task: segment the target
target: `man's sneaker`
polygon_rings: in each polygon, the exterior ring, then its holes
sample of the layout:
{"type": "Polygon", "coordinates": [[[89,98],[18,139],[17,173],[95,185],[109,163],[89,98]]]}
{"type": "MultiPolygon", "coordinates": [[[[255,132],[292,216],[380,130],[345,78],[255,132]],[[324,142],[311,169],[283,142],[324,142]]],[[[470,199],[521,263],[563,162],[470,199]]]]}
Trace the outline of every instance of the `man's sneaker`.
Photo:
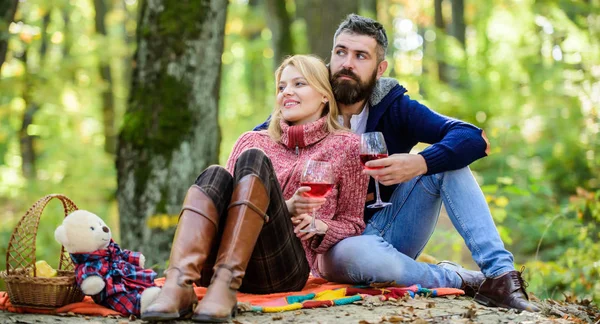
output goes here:
{"type": "Polygon", "coordinates": [[[441,267],[450,270],[455,271],[462,280],[462,284],[460,289],[464,291],[466,296],[474,297],[483,281],[486,279],[482,272],[476,271],[468,270],[456,263],[449,261],[442,261],[437,264],[441,267]]]}
{"type": "Polygon", "coordinates": [[[475,301],[486,306],[494,306],[506,308],[511,308],[533,312],[540,311],[539,307],[530,302],[527,294],[525,290],[527,284],[522,278],[522,271],[513,270],[494,278],[486,278],[484,282],[480,286],[479,290],[475,296],[475,301]]]}

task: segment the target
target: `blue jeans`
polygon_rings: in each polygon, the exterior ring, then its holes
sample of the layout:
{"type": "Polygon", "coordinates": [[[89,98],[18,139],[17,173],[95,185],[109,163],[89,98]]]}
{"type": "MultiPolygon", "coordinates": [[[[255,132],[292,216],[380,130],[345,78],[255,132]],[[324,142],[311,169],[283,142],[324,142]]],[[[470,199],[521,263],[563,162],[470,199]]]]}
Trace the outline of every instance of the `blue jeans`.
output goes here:
{"type": "Polygon", "coordinates": [[[494,277],[514,269],[513,256],[505,247],[497,231],[483,193],[468,167],[432,175],[417,177],[408,182],[398,185],[391,198],[392,205],[377,212],[369,221],[363,235],[344,239],[324,254],[320,264],[321,272],[326,279],[337,282],[348,283],[395,282],[402,285],[420,284],[425,287],[449,287],[460,288],[463,280],[453,271],[438,266],[415,261],[422,251],[432,235],[438,220],[442,201],[446,209],[450,219],[471,252],[473,258],[486,277],[494,277]]]}

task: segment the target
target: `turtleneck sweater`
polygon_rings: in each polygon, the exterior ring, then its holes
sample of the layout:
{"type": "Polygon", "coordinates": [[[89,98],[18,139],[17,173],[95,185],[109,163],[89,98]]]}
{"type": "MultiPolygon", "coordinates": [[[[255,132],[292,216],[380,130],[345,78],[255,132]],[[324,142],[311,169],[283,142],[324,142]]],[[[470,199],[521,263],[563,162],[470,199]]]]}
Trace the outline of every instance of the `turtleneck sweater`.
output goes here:
{"type": "Polygon", "coordinates": [[[326,201],[320,208],[315,211],[316,218],[322,221],[328,225],[328,231],[323,235],[316,235],[309,239],[302,241],[306,256],[313,273],[320,276],[316,262],[317,255],[327,251],[338,242],[345,238],[362,234],[365,227],[363,212],[367,192],[368,176],[362,174],[363,167],[360,163],[359,154],[360,137],[348,131],[327,132],[326,117],[322,117],[317,121],[302,125],[290,126],[285,121],[281,122],[282,135],[280,140],[276,141],[269,136],[266,130],[246,132],[239,137],[232,150],[227,163],[227,170],[233,174],[235,163],[240,154],[249,148],[258,148],[264,151],[271,160],[285,199],[289,200],[300,186],[301,174],[305,164],[310,159],[330,162],[334,173],[334,187],[325,197],[326,201]]]}

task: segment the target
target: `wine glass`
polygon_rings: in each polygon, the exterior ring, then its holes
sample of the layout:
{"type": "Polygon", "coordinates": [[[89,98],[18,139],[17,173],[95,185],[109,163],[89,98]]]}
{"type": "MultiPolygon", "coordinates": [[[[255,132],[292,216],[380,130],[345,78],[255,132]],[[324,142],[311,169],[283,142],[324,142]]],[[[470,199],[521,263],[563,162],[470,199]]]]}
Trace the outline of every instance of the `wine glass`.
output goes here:
{"type": "MultiPolygon", "coordinates": [[[[304,193],[306,196],[314,198],[321,198],[326,196],[330,192],[334,185],[333,182],[333,173],[331,164],[329,162],[313,160],[309,159],[305,165],[302,173],[300,185],[310,187],[310,191],[304,193]]],[[[315,209],[313,209],[310,227],[300,230],[302,232],[316,232],[317,230],[315,223],[315,209]]]]}
{"type": "MultiPolygon", "coordinates": [[[[385,141],[382,132],[368,132],[361,135],[360,154],[360,160],[362,165],[368,170],[379,169],[383,167],[370,168],[365,165],[368,161],[389,157],[385,141]]],[[[374,176],[376,193],[376,202],[366,207],[369,208],[382,208],[392,204],[391,203],[381,201],[378,179],[374,176]]]]}

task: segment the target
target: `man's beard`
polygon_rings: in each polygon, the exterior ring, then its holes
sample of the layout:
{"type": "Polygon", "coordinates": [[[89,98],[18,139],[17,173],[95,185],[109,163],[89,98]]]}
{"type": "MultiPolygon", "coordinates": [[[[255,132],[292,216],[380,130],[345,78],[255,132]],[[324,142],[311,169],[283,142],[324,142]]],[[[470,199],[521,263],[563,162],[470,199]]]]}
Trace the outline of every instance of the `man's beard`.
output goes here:
{"type": "Polygon", "coordinates": [[[333,74],[330,81],[332,86],[334,95],[337,102],[343,104],[348,105],[356,103],[368,98],[371,94],[376,84],[377,78],[377,70],[374,71],[370,79],[364,82],[353,72],[347,69],[343,69],[333,74]],[[346,76],[352,78],[354,81],[339,78],[342,76],[346,76]]]}

